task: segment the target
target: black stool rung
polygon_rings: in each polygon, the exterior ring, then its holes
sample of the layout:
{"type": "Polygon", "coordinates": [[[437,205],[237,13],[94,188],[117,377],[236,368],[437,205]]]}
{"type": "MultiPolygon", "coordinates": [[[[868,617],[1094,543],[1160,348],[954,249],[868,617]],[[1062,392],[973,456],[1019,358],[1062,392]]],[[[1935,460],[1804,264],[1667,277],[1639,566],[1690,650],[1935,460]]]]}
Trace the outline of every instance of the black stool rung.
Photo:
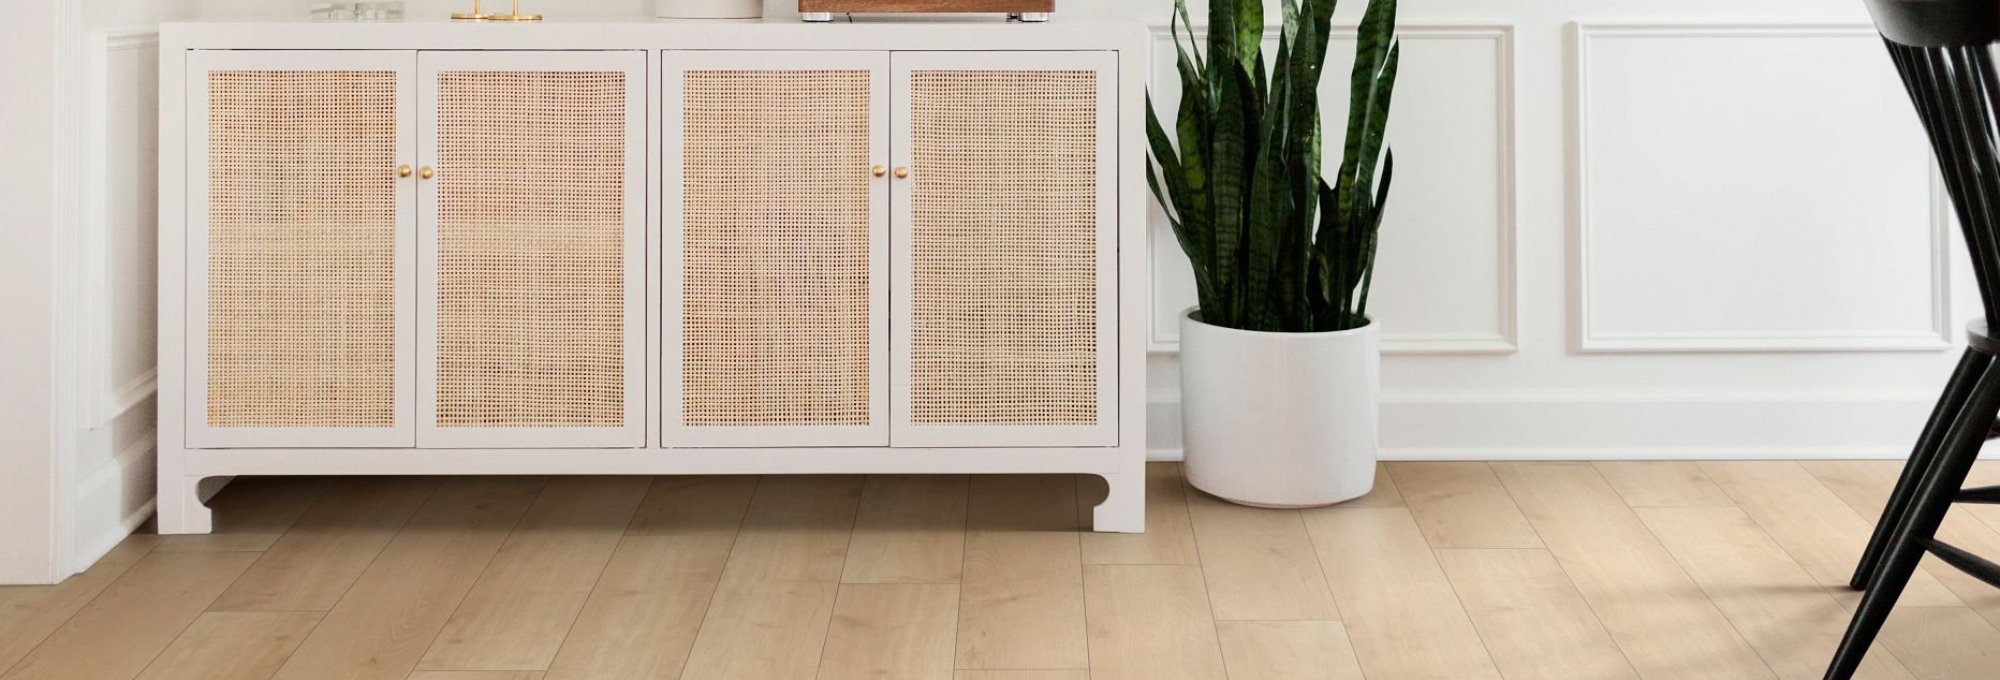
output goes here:
{"type": "Polygon", "coordinates": [[[1953,501],[1960,503],[1989,504],[2000,504],[2000,485],[1962,489],[1953,501]]]}
{"type": "Polygon", "coordinates": [[[1974,554],[1936,539],[1931,539],[1925,542],[1926,549],[1948,564],[1995,587],[2000,589],[2000,565],[1974,554]]]}

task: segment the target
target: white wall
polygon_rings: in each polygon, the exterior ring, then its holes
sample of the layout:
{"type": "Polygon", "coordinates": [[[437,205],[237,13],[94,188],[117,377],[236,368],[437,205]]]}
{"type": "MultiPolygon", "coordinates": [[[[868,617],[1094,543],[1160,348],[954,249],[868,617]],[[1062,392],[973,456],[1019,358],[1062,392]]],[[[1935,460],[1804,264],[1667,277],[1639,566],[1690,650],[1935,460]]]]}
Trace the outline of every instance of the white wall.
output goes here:
{"type": "MultiPolygon", "coordinates": [[[[1929,157],[1910,107],[1860,4],[1570,1],[1493,3],[1418,1],[1403,3],[1405,59],[1390,136],[1399,156],[1373,306],[1385,331],[1383,454],[1395,458],[1902,456],[1953,362],[1960,328],[1977,303],[1951,236],[1948,205],[1931,190],[1929,157]]],[[[1178,455],[1175,313],[1193,302],[1191,279],[1163,225],[1156,224],[1152,445],[1161,457],[1178,455]]],[[[1160,51],[1153,83],[1172,83],[1171,57],[1160,51]]]]}
{"type": "MultiPolygon", "coordinates": [[[[1942,204],[1929,185],[1927,150],[1859,3],[1599,0],[1404,0],[1405,61],[1390,138],[1400,155],[1373,307],[1385,329],[1384,455],[1399,458],[1901,456],[1953,361],[1959,326],[1977,307],[1942,204]]],[[[153,53],[146,29],[160,19],[302,18],[309,3],[297,0],[90,1],[81,22],[105,34],[78,68],[90,74],[79,148],[94,161],[77,172],[102,192],[103,211],[85,210],[75,294],[84,302],[70,432],[80,565],[139,516],[150,496],[152,147],[153,53]]],[[[1178,456],[1177,312],[1193,303],[1186,265],[1157,221],[1150,365],[1152,445],[1159,457],[1178,456]]],[[[7,97],[11,138],[4,185],[46,194],[38,160],[49,157],[53,120],[32,98],[7,97]]],[[[7,91],[54,88],[41,64],[57,49],[30,16],[6,28],[7,91]]],[[[8,210],[11,225],[6,282],[43,281],[52,210],[8,210]]],[[[0,350],[10,357],[48,356],[50,338],[12,329],[50,323],[48,299],[0,295],[0,350]]],[[[1169,13],[1167,0],[1061,0],[1057,19],[1116,19],[1161,24],[1169,13]]],[[[559,20],[649,17],[649,0],[526,0],[525,7],[559,20]]],[[[0,365],[0,402],[49,389],[49,366],[0,365]]],[[[31,408],[1,408],[10,446],[49,425],[31,408]]],[[[411,0],[411,19],[436,19],[471,0],[411,0]]],[[[1171,53],[1160,49],[1150,79],[1172,98],[1171,53]]],[[[8,448],[9,479],[44,472],[8,448]]],[[[37,534],[2,533],[0,546],[54,540],[37,534]]],[[[41,501],[20,492],[0,495],[26,512],[41,501]]],[[[771,17],[793,17],[794,2],[768,0],[771,17]]],[[[1340,14],[1351,21],[1361,3],[1349,0],[1340,14]]],[[[1334,77],[1327,96],[1345,99],[1334,77]]]]}

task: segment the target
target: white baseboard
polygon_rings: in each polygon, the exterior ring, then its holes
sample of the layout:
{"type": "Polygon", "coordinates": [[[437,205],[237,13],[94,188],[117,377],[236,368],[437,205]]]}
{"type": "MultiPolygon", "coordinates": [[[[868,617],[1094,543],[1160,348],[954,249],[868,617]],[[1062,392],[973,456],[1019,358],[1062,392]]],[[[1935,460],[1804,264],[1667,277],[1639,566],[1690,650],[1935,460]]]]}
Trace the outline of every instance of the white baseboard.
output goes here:
{"type": "Polygon", "coordinates": [[[74,527],[78,538],[70,562],[72,574],[94,563],[152,517],[155,504],[155,436],[149,431],[123,445],[113,458],[85,474],[77,489],[74,527]]]}
{"type": "MultiPolygon", "coordinates": [[[[1385,460],[1623,460],[1718,459],[1876,459],[1905,457],[1933,404],[1934,394],[1766,395],[1687,393],[1642,394],[1582,391],[1385,394],[1381,409],[1381,458],[1385,460]]],[[[1155,392],[1148,407],[1149,459],[1166,461],[1181,460],[1180,405],[1176,394],[1155,392]]]]}

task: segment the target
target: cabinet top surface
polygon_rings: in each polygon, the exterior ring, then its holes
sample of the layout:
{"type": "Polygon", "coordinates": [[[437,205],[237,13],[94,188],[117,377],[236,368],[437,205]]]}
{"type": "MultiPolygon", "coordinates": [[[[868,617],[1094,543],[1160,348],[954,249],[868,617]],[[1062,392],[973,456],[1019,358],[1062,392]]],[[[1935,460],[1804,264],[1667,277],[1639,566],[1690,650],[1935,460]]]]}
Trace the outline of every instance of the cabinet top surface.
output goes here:
{"type": "Polygon", "coordinates": [[[739,21],[651,20],[647,19],[566,21],[559,18],[532,24],[460,22],[422,17],[400,22],[222,21],[167,23],[161,27],[163,45],[188,49],[762,49],[799,50],[823,49],[962,50],[1017,49],[1077,50],[1144,49],[1149,29],[1140,22],[1093,21],[1021,23],[977,16],[955,15],[943,17],[881,17],[830,23],[803,23],[792,17],[739,21]]]}

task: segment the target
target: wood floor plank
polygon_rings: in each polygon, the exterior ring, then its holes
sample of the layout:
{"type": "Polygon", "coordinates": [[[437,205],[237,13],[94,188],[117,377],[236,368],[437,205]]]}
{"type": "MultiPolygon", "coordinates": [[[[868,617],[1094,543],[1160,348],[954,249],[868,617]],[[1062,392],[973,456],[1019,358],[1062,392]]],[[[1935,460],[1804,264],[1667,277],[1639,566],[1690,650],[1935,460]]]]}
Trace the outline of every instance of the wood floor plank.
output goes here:
{"type": "Polygon", "coordinates": [[[816,680],[953,680],[954,652],[959,586],[950,584],[841,584],[816,680]]]}
{"type": "Polygon", "coordinates": [[[1371,492],[1359,498],[1340,503],[1340,507],[1353,508],[1406,507],[1406,500],[1388,470],[1387,466],[1377,464],[1371,492]]]}
{"type": "Polygon", "coordinates": [[[1631,507],[1731,507],[1736,504],[1707,475],[1696,461],[1599,461],[1594,464],[1600,473],[1631,507]]]}
{"type": "Polygon", "coordinates": [[[503,542],[546,484],[541,478],[467,478],[447,479],[382,551],[275,676],[279,680],[400,680],[407,678],[503,542]]]}
{"type": "MultiPolygon", "coordinates": [[[[1901,472],[1902,461],[1813,461],[1802,463],[1810,473],[1863,517],[1873,520],[1878,518],[1901,472]]],[[[1996,627],[2000,627],[2000,590],[1954,568],[1927,554],[1921,568],[1955,594],[1963,602],[1996,627]]],[[[1974,516],[1971,505],[1956,505],[1948,514],[1937,533],[1938,539],[1980,555],[2000,560],[2000,534],[1974,516]]]]}
{"type": "MultiPolygon", "coordinates": [[[[1739,508],[1645,508],[1638,510],[1640,517],[1779,676],[1786,679],[1813,680],[1822,677],[1845,628],[1849,612],[1816,585],[1813,579],[1782,548],[1739,508]]],[[[1907,679],[1912,677],[1896,659],[1877,645],[1855,677],[1871,679],[1907,679]]]]}
{"type": "Polygon", "coordinates": [[[1995,669],[2000,669],[2000,633],[1967,607],[1910,607],[1898,606],[1892,613],[1881,634],[1882,644],[1891,649],[1908,669],[1922,680],[1962,680],[1994,677],[1995,669]]]}
{"type": "MultiPolygon", "coordinates": [[[[2000,460],[1986,459],[1977,462],[1968,476],[1966,487],[2000,486],[2000,460]]],[[[1996,532],[2000,532],[2000,505],[1990,504],[1969,504],[1958,506],[1964,508],[1965,512],[1985,523],[1996,532]]]]}
{"type": "Polygon", "coordinates": [[[162,552],[235,551],[262,551],[271,547],[327,490],[331,481],[323,477],[239,477],[226,486],[209,504],[213,513],[213,533],[165,536],[157,550],[162,552]]]}
{"type": "Polygon", "coordinates": [[[127,680],[136,676],[188,626],[258,555],[250,552],[210,552],[162,553],[155,551],[143,558],[47,638],[3,677],[9,680],[127,680]]]}
{"type": "Polygon", "coordinates": [[[1089,664],[1078,515],[1073,511],[1077,484],[1072,477],[1057,475],[987,475],[971,479],[957,643],[957,666],[964,669],[1083,669],[1089,664]]]}
{"type": "Polygon", "coordinates": [[[1228,680],[1199,567],[1191,565],[1088,565],[1084,567],[1091,680],[1228,680]]]}
{"type": "Polygon", "coordinates": [[[1371,679],[1402,679],[1472,680],[1501,677],[1411,513],[1405,508],[1356,508],[1332,507],[1304,511],[1306,522],[1360,663],[1371,679]]]}
{"type": "Polygon", "coordinates": [[[858,506],[862,480],[858,477],[765,477],[757,489],[701,627],[682,676],[683,680],[811,680],[817,668],[858,506]]]}
{"type": "Polygon", "coordinates": [[[1571,580],[1643,678],[1713,678],[1748,679],[1774,677],[1768,667],[1593,466],[1586,463],[1495,463],[1495,471],[1571,580]]]}
{"type": "MultiPolygon", "coordinates": [[[[1156,463],[1147,464],[1146,503],[1146,532],[1139,534],[1086,533],[1081,537],[1084,564],[1199,564],[1199,558],[1186,508],[1182,472],[1179,463],[1156,463]]],[[[1078,512],[1088,518],[1092,509],[1102,498],[1101,492],[1080,496],[1078,512]]],[[[1085,477],[1093,482],[1101,489],[1103,481],[1085,477]]]]}
{"type": "Polygon", "coordinates": [[[545,674],[539,671],[416,671],[409,676],[408,680],[544,680],[545,674]]]}
{"type": "Polygon", "coordinates": [[[157,546],[160,537],[152,534],[136,534],[123,540],[90,568],[58,584],[46,586],[0,586],[0,676],[4,675],[32,650],[157,546]]]}
{"type": "Polygon", "coordinates": [[[1639,677],[1551,554],[1544,549],[1454,549],[1437,551],[1438,558],[1503,677],[1509,680],[1580,678],[1599,680],[1635,679],[1639,677]]]}
{"type": "Polygon", "coordinates": [[[1218,621],[1216,625],[1229,680],[1363,680],[1364,676],[1343,625],[1332,621],[1218,621]]]}
{"type": "Polygon", "coordinates": [[[756,477],[664,477],[654,480],[627,533],[616,550],[547,674],[547,680],[674,680],[680,676],[757,484],[756,477]]]}
{"type": "MultiPolygon", "coordinates": [[[[1872,532],[1872,526],[1795,461],[1732,461],[1702,463],[1702,468],[1726,493],[1821,585],[1850,608],[1860,597],[1846,585],[1872,532]]],[[[1901,601],[1911,606],[1955,606],[1963,603],[1927,572],[1919,571],[1912,579],[1901,601]]]]}
{"type": "Polygon", "coordinates": [[[953,680],[1091,680],[1089,670],[958,670],[953,680]]]}
{"type": "Polygon", "coordinates": [[[1204,578],[1216,620],[1305,620],[1338,621],[1340,615],[1329,591],[1302,517],[1298,511],[1251,508],[1230,503],[1189,487],[1187,501],[1192,527],[1201,553],[1204,578]]]}
{"type": "Polygon", "coordinates": [[[438,487],[439,478],[341,478],[210,607],[217,611],[260,611],[329,610],[438,487]]]}
{"type": "Polygon", "coordinates": [[[960,476],[879,475],[867,478],[842,578],[843,583],[958,583],[961,574],[969,478],[960,476]]]}
{"type": "Polygon", "coordinates": [[[420,670],[544,670],[549,666],[643,499],[651,480],[644,477],[568,477],[552,480],[507,539],[419,663],[420,670]]]}
{"type": "Polygon", "coordinates": [[[1540,548],[1543,544],[1485,462],[1398,462],[1385,465],[1432,548],[1540,548]]]}
{"type": "Polygon", "coordinates": [[[321,619],[321,612],[210,612],[201,615],[139,676],[139,680],[265,680],[273,675],[321,619]]]}

